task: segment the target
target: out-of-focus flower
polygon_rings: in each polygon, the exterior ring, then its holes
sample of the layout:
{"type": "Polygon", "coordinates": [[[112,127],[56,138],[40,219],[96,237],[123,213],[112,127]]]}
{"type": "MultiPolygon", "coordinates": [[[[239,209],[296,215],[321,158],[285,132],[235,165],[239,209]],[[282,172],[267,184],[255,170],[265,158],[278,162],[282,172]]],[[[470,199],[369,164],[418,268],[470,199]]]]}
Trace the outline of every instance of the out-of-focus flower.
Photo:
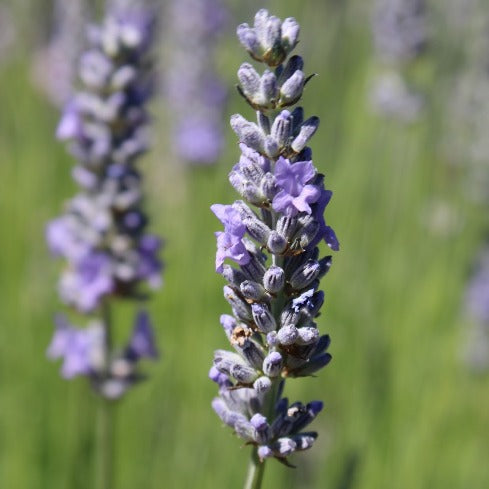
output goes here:
{"type": "Polygon", "coordinates": [[[80,56],[79,71],[81,87],[67,102],[57,132],[58,139],[69,141],[69,149],[78,162],[71,174],[81,190],[66,205],[64,214],[49,223],[46,232],[48,244],[54,255],[64,258],[66,262],[58,287],[61,299],[82,314],[99,314],[102,333],[95,344],[91,340],[93,336],[90,329],[80,330],[64,325],[58,328],[49,351],[50,356],[64,356],[63,373],[69,377],[80,374],[89,376],[95,389],[104,397],[117,398],[140,377],[135,368],[140,358],[157,358],[154,338],[147,313],[142,311],[136,317],[133,334],[121,355],[110,344],[110,321],[108,315],[111,300],[117,297],[142,300],[147,294],[146,289],[160,287],[162,264],[158,256],[162,243],[160,238],[147,232],[148,219],[142,208],[142,180],[136,165],[138,157],[148,149],[146,132],[149,119],[145,105],[152,93],[151,50],[155,24],[154,10],[140,3],[121,0],[113,3],[102,26],[92,26],[88,32],[89,48],[80,56]],[[94,350],[102,352],[102,361],[92,362],[94,350]]]}

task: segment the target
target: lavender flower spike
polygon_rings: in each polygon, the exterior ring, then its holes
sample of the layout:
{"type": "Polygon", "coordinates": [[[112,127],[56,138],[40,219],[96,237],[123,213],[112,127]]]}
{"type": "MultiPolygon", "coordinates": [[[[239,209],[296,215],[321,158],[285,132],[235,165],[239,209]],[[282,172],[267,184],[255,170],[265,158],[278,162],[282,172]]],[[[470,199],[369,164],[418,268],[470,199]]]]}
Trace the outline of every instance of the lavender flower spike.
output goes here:
{"type": "Polygon", "coordinates": [[[153,80],[150,50],[154,35],[155,22],[153,10],[141,2],[112,1],[103,25],[88,29],[88,47],[79,60],[80,90],[67,102],[57,130],[57,138],[69,141],[69,150],[78,162],[71,175],[79,187],[78,193],[66,204],[64,214],[49,223],[46,232],[47,242],[53,254],[64,259],[66,263],[58,287],[61,300],[79,313],[100,317],[87,329],[77,329],[60,320],[48,353],[51,358],[64,357],[62,372],[67,379],[77,375],[87,376],[98,393],[107,398],[118,398],[141,377],[136,371],[140,358],[157,358],[157,353],[149,317],[142,311],[136,316],[133,334],[126,347],[119,351],[112,347],[109,316],[110,304],[116,299],[145,299],[149,289],[160,287],[162,264],[158,256],[162,240],[147,231],[148,219],[142,207],[142,178],[137,166],[138,157],[148,149],[147,128],[149,117],[145,106],[152,93],[153,80]]]}
{"type": "Polygon", "coordinates": [[[324,293],[318,289],[321,279],[331,267],[331,256],[320,258],[319,244],[323,241],[333,250],[338,250],[339,244],[334,232],[324,221],[324,212],[332,193],[324,188],[324,178],[313,164],[311,148],[305,146],[319,127],[319,119],[314,116],[305,120],[303,107],[290,108],[301,98],[304,85],[303,61],[300,56],[287,57],[297,43],[299,27],[294,19],[281,20],[260,9],[256,16],[253,28],[244,23],[238,29],[238,37],[253,59],[269,65],[262,76],[248,63],[244,63],[237,72],[240,82],[239,92],[257,112],[257,123],[249,121],[240,115],[233,115],[231,124],[240,141],[241,156],[229,175],[230,182],[242,199],[230,205],[215,204],[211,208],[224,226],[224,231],[217,232],[216,270],[229,282],[224,288],[225,297],[231,306],[234,316],[222,315],[221,323],[234,351],[217,350],[209,377],[219,385],[219,396],[211,403],[219,418],[234,430],[235,434],[255,447],[245,488],[259,488],[265,459],[275,458],[286,464],[292,453],[311,448],[318,434],[305,430],[324,406],[321,401],[290,403],[282,394],[286,379],[312,375],[328,364],[332,357],[326,351],[330,341],[328,335],[320,335],[315,320],[324,301],[324,293]]]}

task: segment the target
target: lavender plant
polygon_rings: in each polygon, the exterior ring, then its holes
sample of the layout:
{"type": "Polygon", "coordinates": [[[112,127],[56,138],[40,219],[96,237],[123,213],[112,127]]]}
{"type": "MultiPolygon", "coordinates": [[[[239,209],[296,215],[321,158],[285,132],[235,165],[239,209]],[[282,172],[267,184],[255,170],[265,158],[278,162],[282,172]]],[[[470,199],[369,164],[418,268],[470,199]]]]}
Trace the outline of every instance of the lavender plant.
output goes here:
{"type": "Polygon", "coordinates": [[[89,378],[97,393],[107,399],[118,399],[142,377],[137,368],[140,359],[158,357],[149,315],[142,309],[135,316],[133,332],[125,347],[118,351],[112,344],[110,309],[114,299],[130,299],[142,302],[147,296],[146,289],[159,287],[162,264],[158,256],[161,245],[160,238],[147,232],[148,219],[142,208],[141,175],[136,164],[138,159],[148,148],[147,128],[149,116],[145,105],[152,92],[151,47],[154,31],[154,13],[149,8],[118,8],[114,6],[100,27],[92,26],[88,33],[89,46],[80,58],[79,73],[81,88],[67,103],[57,130],[58,139],[70,141],[69,150],[78,162],[71,173],[80,190],[66,205],[64,213],[47,225],[47,241],[52,252],[67,261],[57,288],[64,303],[89,318],[88,327],[81,329],[72,325],[66,316],[58,316],[56,330],[47,354],[52,358],[63,358],[62,375],[67,378],[83,375],[89,378]]]}
{"type": "Polygon", "coordinates": [[[164,75],[164,90],[169,106],[172,110],[172,143],[175,152],[182,161],[191,164],[209,165],[215,163],[220,156],[224,143],[222,121],[222,114],[227,98],[227,90],[217,74],[215,64],[217,41],[225,26],[228,13],[221,0],[172,0],[168,6],[167,43],[169,47],[168,62],[171,67],[164,75]]]}
{"type": "Polygon", "coordinates": [[[295,452],[311,448],[318,434],[305,429],[323,408],[321,401],[291,403],[282,395],[286,379],[313,375],[330,362],[332,356],[326,351],[330,342],[329,336],[320,334],[315,320],[324,301],[324,292],[319,290],[320,280],[331,267],[331,256],[320,257],[319,245],[323,240],[333,251],[340,248],[334,232],[326,223],[323,215],[332,193],[324,188],[324,176],[318,172],[312,161],[312,151],[307,145],[319,126],[319,118],[313,115],[305,120],[303,107],[292,108],[301,98],[304,87],[311,77],[305,76],[303,59],[299,55],[288,56],[298,43],[299,25],[293,17],[281,20],[262,9],[256,14],[253,28],[244,23],[237,28],[238,38],[253,59],[267,66],[261,76],[250,63],[243,63],[238,70],[239,92],[256,112],[257,123],[249,121],[239,114],[231,116],[231,125],[240,140],[241,156],[229,175],[229,181],[242,198],[229,205],[214,204],[211,209],[224,226],[224,231],[217,232],[216,270],[229,282],[224,288],[224,295],[234,314],[221,316],[221,324],[235,352],[217,349],[209,376],[219,387],[219,395],[211,404],[221,420],[254,449],[245,488],[260,488],[265,460],[272,457],[290,466],[288,457],[295,452]],[[234,267],[224,262],[228,259],[234,262],[234,267]]]}

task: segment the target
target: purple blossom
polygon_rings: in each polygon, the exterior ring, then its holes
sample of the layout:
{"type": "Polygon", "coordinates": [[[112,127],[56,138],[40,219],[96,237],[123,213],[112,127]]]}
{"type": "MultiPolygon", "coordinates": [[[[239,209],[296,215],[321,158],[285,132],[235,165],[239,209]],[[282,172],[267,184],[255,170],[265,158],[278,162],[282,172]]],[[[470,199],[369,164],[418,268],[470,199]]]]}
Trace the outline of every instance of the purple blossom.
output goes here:
{"type": "Polygon", "coordinates": [[[280,156],[276,163],[274,173],[276,182],[281,189],[274,198],[272,204],[274,210],[278,212],[282,212],[288,216],[293,217],[299,212],[304,212],[311,215],[311,208],[309,204],[316,202],[320,196],[320,190],[316,185],[307,184],[315,177],[315,170],[312,161],[301,161],[293,163],[280,156]]]}
{"type": "Polygon", "coordinates": [[[78,161],[71,174],[80,188],[78,194],[69,201],[64,214],[47,225],[46,238],[52,253],[67,260],[59,285],[59,292],[62,300],[82,314],[103,314],[103,320],[80,331],[67,325],[58,326],[48,353],[51,358],[64,357],[63,373],[67,378],[80,374],[88,375],[96,392],[109,399],[118,398],[142,376],[136,371],[138,360],[144,357],[156,358],[157,354],[153,331],[147,314],[140,311],[135,320],[132,334],[124,350],[113,348],[104,338],[111,338],[110,297],[146,299],[140,288],[145,281],[151,288],[160,286],[162,263],[158,256],[162,243],[161,239],[147,232],[148,219],[142,208],[141,176],[136,166],[136,160],[148,147],[146,127],[150,119],[144,104],[152,92],[151,61],[149,51],[155,23],[154,9],[123,0],[112,1],[103,26],[91,26],[88,32],[89,48],[80,58],[79,73],[81,89],[67,102],[57,130],[57,138],[70,141],[70,151],[78,161]]]}
{"type": "Polygon", "coordinates": [[[79,111],[75,102],[73,101],[66,105],[56,131],[56,137],[61,140],[77,139],[82,137],[82,133],[83,127],[82,122],[79,111]]]}
{"type": "Polygon", "coordinates": [[[92,311],[98,307],[102,298],[107,294],[113,291],[115,283],[112,275],[110,258],[105,253],[99,252],[90,252],[77,262],[74,269],[70,269],[65,272],[60,282],[60,295],[68,304],[72,304],[83,313],[87,313],[92,311]]]}
{"type": "Polygon", "coordinates": [[[86,255],[89,249],[89,247],[86,242],[76,235],[76,227],[74,222],[68,216],[64,215],[49,222],[46,228],[46,239],[51,252],[55,255],[62,256],[76,262],[86,255]]]}
{"type": "Polygon", "coordinates": [[[216,271],[220,273],[223,271],[223,266],[225,258],[230,258],[240,265],[245,265],[249,262],[250,258],[242,239],[246,231],[246,227],[243,223],[239,212],[230,205],[213,204],[211,209],[224,226],[224,232],[216,232],[217,242],[216,265],[216,271]]]}
{"type": "Polygon", "coordinates": [[[144,235],[139,242],[138,249],[139,256],[138,277],[141,280],[147,280],[149,284],[152,288],[158,288],[161,284],[161,277],[162,263],[158,255],[162,245],[162,240],[158,237],[154,235],[144,235]]]}
{"type": "Polygon", "coordinates": [[[316,237],[310,245],[311,246],[315,246],[323,239],[330,248],[335,251],[339,251],[340,245],[334,230],[325,223],[324,214],[325,209],[332,197],[332,191],[321,189],[320,197],[313,207],[313,215],[319,224],[319,230],[316,237]]]}
{"type": "Polygon", "coordinates": [[[324,239],[333,249],[339,248],[335,234],[325,222],[323,214],[332,194],[324,188],[324,176],[318,173],[312,162],[312,150],[306,146],[319,127],[319,118],[315,116],[304,119],[304,109],[279,110],[295,104],[301,97],[305,79],[302,57],[294,56],[287,60],[287,54],[297,45],[299,28],[294,18],[287,19],[283,22],[263,9],[256,13],[254,27],[244,24],[238,27],[238,37],[253,58],[269,65],[262,76],[247,62],[238,69],[239,92],[257,112],[257,122],[251,122],[238,113],[231,117],[231,125],[241,144],[241,157],[229,175],[229,181],[242,198],[231,205],[215,205],[210,208],[224,225],[224,232],[217,232],[216,270],[229,282],[224,287],[224,297],[231,307],[233,315],[221,315],[221,325],[234,351],[216,350],[209,377],[219,385],[219,397],[213,400],[212,406],[221,420],[233,429],[236,435],[252,446],[261,462],[272,456],[288,465],[287,457],[298,451],[309,449],[315,442],[317,432],[303,431],[322,409],[322,402],[314,401],[306,405],[299,402],[290,405],[282,395],[286,378],[311,376],[329,363],[331,356],[327,351],[330,336],[320,334],[315,320],[324,302],[324,292],[318,289],[320,280],[330,268],[331,257],[320,258],[318,243],[324,239]],[[227,257],[236,262],[232,265],[223,265],[227,257]]]}
{"type": "Polygon", "coordinates": [[[156,359],[158,356],[158,351],[156,346],[153,328],[148,314],[144,311],[139,311],[136,317],[131,338],[127,347],[126,348],[126,356],[132,361],[137,361],[141,358],[149,358],[156,359]]]}
{"type": "Polygon", "coordinates": [[[95,350],[100,347],[100,343],[104,340],[100,336],[100,332],[93,328],[79,329],[73,327],[67,322],[65,318],[59,317],[56,322],[56,329],[47,351],[48,357],[53,359],[62,358],[64,359],[61,372],[63,377],[69,379],[79,375],[89,375],[92,371],[95,350]]]}

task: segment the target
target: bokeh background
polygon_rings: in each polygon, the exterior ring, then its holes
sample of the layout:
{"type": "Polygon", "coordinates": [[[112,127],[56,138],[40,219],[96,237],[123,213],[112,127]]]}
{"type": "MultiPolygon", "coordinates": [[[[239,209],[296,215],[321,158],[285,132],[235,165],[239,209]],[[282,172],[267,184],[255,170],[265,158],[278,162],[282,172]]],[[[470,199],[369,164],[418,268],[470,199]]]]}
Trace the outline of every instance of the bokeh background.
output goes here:
{"type": "MultiPolygon", "coordinates": [[[[372,0],[269,0],[265,2],[228,0],[226,26],[217,44],[215,68],[230,91],[223,117],[225,148],[215,165],[185,165],[171,147],[171,124],[176,115],[163,96],[154,99],[154,147],[141,164],[146,172],[147,208],[152,218],[152,229],[166,238],[164,286],[149,303],[162,355],[158,363],[145,365],[149,379],[130,392],[116,408],[116,488],[233,488],[242,486],[250,449],[223,427],[209,405],[217,389],[207,376],[214,349],[227,346],[218,318],[230,308],[222,296],[223,279],[214,272],[215,235],[220,226],[208,207],[213,203],[231,203],[236,197],[226,177],[239,155],[236,137],[226,122],[235,111],[252,118],[251,110],[234,90],[237,67],[248,58],[233,35],[237,24],[252,21],[255,11],[262,5],[281,18],[295,16],[303,28],[297,52],[306,59],[306,72],[319,73],[308,85],[302,102],[307,114],[321,117],[321,126],[312,143],[316,164],[334,195],[325,215],[339,236],[341,247],[323,284],[327,299],[318,327],[332,336],[333,362],[315,378],[288,381],[285,391],[291,400],[324,399],[326,408],[312,426],[320,435],[314,449],[294,457],[295,470],[272,461],[267,463],[264,487],[315,489],[484,489],[489,487],[489,380],[483,355],[473,361],[470,340],[476,321],[464,308],[466,289],[475,271],[487,233],[489,149],[487,145],[489,97],[489,37],[485,2],[456,0],[427,2],[426,18],[427,40],[420,54],[398,64],[380,59],[372,40],[372,0]],[[387,72],[408,85],[416,96],[415,109],[373,107],[376,79],[387,72]]],[[[61,308],[55,287],[60,265],[51,259],[44,241],[45,222],[57,215],[75,189],[69,175],[73,159],[53,136],[60,113],[40,87],[33,67],[52,30],[52,3],[46,0],[0,0],[0,487],[7,489],[83,489],[92,488],[95,450],[95,398],[83,377],[67,383],[59,377],[59,364],[46,360],[45,352],[53,331],[53,315],[61,308]]],[[[116,336],[127,337],[132,305],[119,305],[116,312],[116,336]]],[[[170,38],[159,44],[162,54],[173,50],[170,38]]],[[[168,60],[158,70],[173,70],[168,60]]],[[[475,347],[489,340],[481,334],[475,347]]]]}

